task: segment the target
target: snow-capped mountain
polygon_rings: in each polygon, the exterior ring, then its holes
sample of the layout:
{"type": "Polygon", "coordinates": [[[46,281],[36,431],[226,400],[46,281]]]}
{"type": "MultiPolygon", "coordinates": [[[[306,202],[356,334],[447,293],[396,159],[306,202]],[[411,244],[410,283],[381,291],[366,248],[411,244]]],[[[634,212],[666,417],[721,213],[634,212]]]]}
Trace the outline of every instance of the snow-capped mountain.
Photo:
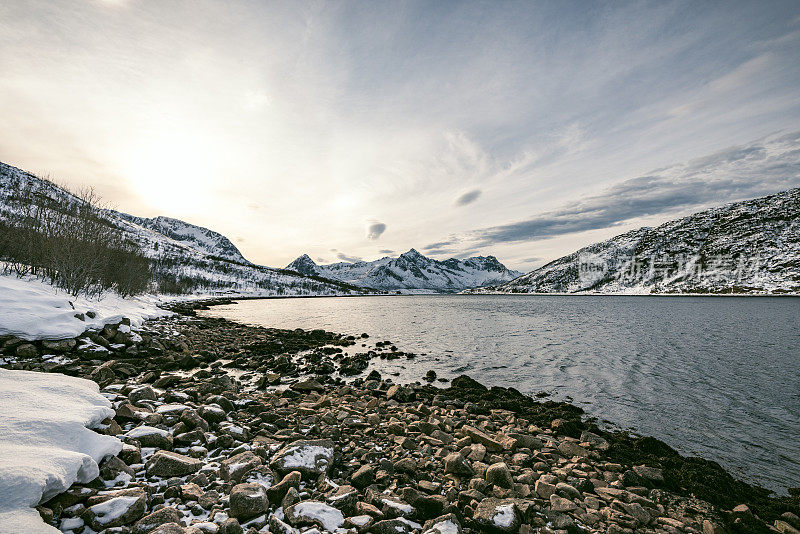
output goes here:
{"type": "MultiPolygon", "coordinates": [[[[315,295],[364,293],[365,290],[336,281],[253,264],[245,259],[228,238],[210,230],[175,219],[160,216],[153,219],[142,218],[106,209],[104,213],[107,223],[122,230],[126,239],[136,244],[145,256],[151,259],[157,285],[154,290],[172,292],[231,292],[250,295],[315,295]]],[[[52,201],[53,205],[65,207],[80,200],[55,184],[0,161],[0,220],[14,215],[16,195],[27,188],[52,201]]]]}
{"type": "Polygon", "coordinates": [[[343,262],[326,265],[318,265],[307,255],[301,256],[288,265],[286,269],[308,275],[315,275],[340,281],[357,286],[388,291],[399,291],[422,290],[429,292],[457,292],[465,289],[500,283],[514,279],[523,273],[508,269],[493,256],[479,256],[461,260],[453,258],[442,261],[429,258],[412,249],[396,258],[386,257],[371,262],[359,261],[354,263],[343,262]]]}
{"type": "Polygon", "coordinates": [[[209,229],[191,224],[177,219],[161,216],[153,218],[143,218],[117,212],[117,215],[137,225],[161,234],[173,240],[186,245],[208,255],[243,263],[249,263],[234,244],[226,237],[209,229]]]}
{"type": "Polygon", "coordinates": [[[767,293],[771,294],[800,293],[800,188],[768,196],[714,208],[666,223],[656,228],[644,227],[583,248],[503,285],[467,292],[474,293],[570,293],[579,292],[602,293],[767,293]]]}

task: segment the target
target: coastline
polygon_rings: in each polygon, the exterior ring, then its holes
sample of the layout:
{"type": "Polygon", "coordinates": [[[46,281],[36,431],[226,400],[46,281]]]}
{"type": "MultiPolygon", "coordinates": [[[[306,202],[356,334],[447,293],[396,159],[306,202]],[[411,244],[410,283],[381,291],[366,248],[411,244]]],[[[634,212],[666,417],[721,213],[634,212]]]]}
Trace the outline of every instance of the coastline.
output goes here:
{"type": "MultiPolygon", "coordinates": [[[[95,380],[111,398],[117,414],[105,430],[128,443],[119,462],[106,461],[106,476],[126,483],[90,488],[101,492],[66,507],[61,495],[40,510],[55,524],[66,519],[98,525],[91,509],[114,492],[135,492],[145,505],[131,525],[163,504],[181,514],[180,520],[215,524],[218,532],[225,521],[243,523],[260,531],[282,532],[282,524],[324,526],[324,520],[295,513],[303,502],[321,503],[342,513],[342,524],[362,532],[398,527],[419,532],[427,521],[451,521],[467,532],[556,530],[691,532],[768,532],[780,525],[795,529],[782,513],[800,514],[798,497],[774,497],[766,490],[736,480],[713,461],[683,457],[658,439],[601,430],[573,404],[528,398],[512,388],[486,388],[465,375],[445,389],[428,384],[398,385],[378,376],[357,374],[368,358],[408,356],[389,346],[370,347],[365,356],[350,355],[349,349],[369,340],[320,331],[283,330],[249,327],[221,319],[198,318],[193,310],[242,299],[238,297],[172,304],[176,317],[149,321],[133,336],[112,326],[87,336],[54,359],[20,358],[5,367],[70,374],[95,380]],[[323,473],[294,475],[284,484],[278,480],[292,472],[274,462],[284,444],[311,439],[329,440],[331,454],[323,473]],[[269,506],[252,517],[231,510],[237,484],[250,479],[261,480],[269,506]],[[160,471],[167,455],[157,449],[180,451],[194,470],[177,481],[160,471]],[[223,465],[233,457],[251,469],[232,477],[223,465]],[[492,521],[500,508],[509,511],[512,530],[492,521]],[[345,368],[357,378],[348,384],[334,373],[345,368]],[[213,491],[220,497],[205,508],[201,497],[213,491]],[[368,515],[363,526],[349,520],[368,515]]],[[[160,512],[163,517],[176,519],[172,512],[160,512]]],[[[17,350],[5,339],[3,349],[17,350]]],[[[203,525],[200,533],[216,528],[203,525]]]]}

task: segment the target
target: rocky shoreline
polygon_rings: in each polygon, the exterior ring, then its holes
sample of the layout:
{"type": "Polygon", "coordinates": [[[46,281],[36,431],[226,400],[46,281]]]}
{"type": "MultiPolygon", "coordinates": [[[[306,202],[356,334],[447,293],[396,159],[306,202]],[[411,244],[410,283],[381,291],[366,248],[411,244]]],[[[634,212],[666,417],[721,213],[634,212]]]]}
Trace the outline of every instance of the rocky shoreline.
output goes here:
{"type": "Polygon", "coordinates": [[[99,532],[146,534],[202,534],[324,532],[456,534],[478,532],[532,532],[677,533],[767,532],[800,533],[800,491],[783,498],[735,479],[714,462],[683,457],[658,439],[602,430],[577,407],[565,403],[532,399],[511,388],[487,388],[463,375],[446,387],[437,387],[434,371],[421,384],[401,385],[366,369],[373,358],[414,358],[388,342],[321,331],[265,329],[196,316],[194,310],[217,302],[177,305],[175,317],[150,321],[135,332],[126,321],[70,340],[29,342],[15,338],[0,339],[0,367],[62,373],[94,380],[113,403],[117,415],[97,431],[118,436],[125,444],[121,454],[103,462],[98,480],[74,487],[38,507],[45,522],[72,534],[99,532]]]}

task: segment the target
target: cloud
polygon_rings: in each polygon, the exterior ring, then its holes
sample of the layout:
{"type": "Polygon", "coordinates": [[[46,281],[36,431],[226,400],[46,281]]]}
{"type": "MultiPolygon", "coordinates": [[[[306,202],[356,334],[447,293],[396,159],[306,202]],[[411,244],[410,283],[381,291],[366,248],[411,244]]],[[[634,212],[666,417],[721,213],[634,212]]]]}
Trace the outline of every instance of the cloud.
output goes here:
{"type": "Polygon", "coordinates": [[[354,256],[350,256],[340,252],[336,256],[339,260],[346,261],[346,262],[355,263],[363,260],[362,259],[361,257],[354,256]]]}
{"type": "Polygon", "coordinates": [[[379,253],[384,254],[393,254],[396,252],[393,250],[387,249],[386,249],[379,250],[379,253]]]}
{"type": "Polygon", "coordinates": [[[385,231],[387,229],[387,225],[383,223],[375,221],[370,223],[367,228],[367,239],[373,240],[377,240],[385,231]]]}
{"type": "Polygon", "coordinates": [[[519,261],[518,263],[525,264],[530,263],[534,263],[539,262],[543,260],[543,258],[537,257],[530,257],[519,261]]]}
{"type": "Polygon", "coordinates": [[[464,193],[457,197],[455,201],[455,205],[460,206],[467,205],[477,200],[481,196],[482,190],[476,189],[464,193]]]}
{"type": "Polygon", "coordinates": [[[423,250],[427,250],[426,251],[435,249],[439,249],[454,244],[454,241],[440,241],[442,242],[438,242],[427,245],[428,246],[423,247],[423,250]]]}
{"type": "Polygon", "coordinates": [[[731,147],[706,157],[652,172],[647,175],[623,181],[598,194],[565,205],[559,209],[543,213],[523,221],[481,229],[472,235],[480,245],[529,241],[591,230],[608,228],[639,217],[663,215],[691,208],[760,196],[795,187],[800,186],[800,131],[784,136],[743,146],[731,147]]]}

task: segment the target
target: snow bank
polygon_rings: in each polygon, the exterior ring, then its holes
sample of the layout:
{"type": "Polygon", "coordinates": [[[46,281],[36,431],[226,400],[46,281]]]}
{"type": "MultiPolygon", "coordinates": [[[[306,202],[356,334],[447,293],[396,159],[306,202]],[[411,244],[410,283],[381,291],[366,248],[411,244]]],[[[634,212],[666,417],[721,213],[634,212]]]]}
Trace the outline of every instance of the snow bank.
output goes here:
{"type": "Polygon", "coordinates": [[[56,374],[0,369],[0,524],[5,532],[23,532],[27,534],[56,533],[60,531],[43,523],[34,506],[66,490],[75,482],[87,483],[99,475],[98,462],[106,456],[118,454],[123,446],[117,438],[98,434],[88,429],[96,426],[103,420],[114,415],[110,401],[100,394],[97,384],[87,380],[56,374]]]}
{"type": "Polygon", "coordinates": [[[169,315],[168,311],[158,308],[159,299],[154,296],[143,296],[125,299],[114,293],[107,293],[99,298],[74,297],[38,279],[31,277],[18,278],[13,275],[0,275],[0,335],[10,334],[27,339],[60,339],[78,336],[89,328],[102,328],[105,324],[117,323],[124,317],[129,318],[134,326],[138,326],[146,319],[169,315]],[[84,313],[85,322],[75,317],[76,313],[84,313]],[[95,318],[88,317],[87,312],[94,312],[95,318]]]}

